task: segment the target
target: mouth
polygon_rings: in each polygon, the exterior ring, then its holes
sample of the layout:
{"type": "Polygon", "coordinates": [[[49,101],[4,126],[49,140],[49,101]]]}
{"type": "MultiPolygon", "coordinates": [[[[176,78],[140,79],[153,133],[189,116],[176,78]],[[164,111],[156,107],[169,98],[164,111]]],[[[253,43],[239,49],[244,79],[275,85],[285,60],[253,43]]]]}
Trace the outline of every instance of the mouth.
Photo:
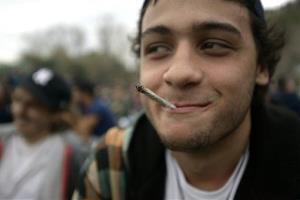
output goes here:
{"type": "Polygon", "coordinates": [[[173,104],[177,107],[174,109],[167,109],[166,108],[167,112],[175,114],[183,114],[195,112],[203,112],[207,110],[212,104],[212,102],[208,101],[207,102],[195,103],[179,103],[173,102],[173,104]]]}
{"type": "Polygon", "coordinates": [[[28,120],[20,119],[16,119],[15,118],[14,123],[19,126],[24,126],[29,124],[31,122],[28,120]]]}

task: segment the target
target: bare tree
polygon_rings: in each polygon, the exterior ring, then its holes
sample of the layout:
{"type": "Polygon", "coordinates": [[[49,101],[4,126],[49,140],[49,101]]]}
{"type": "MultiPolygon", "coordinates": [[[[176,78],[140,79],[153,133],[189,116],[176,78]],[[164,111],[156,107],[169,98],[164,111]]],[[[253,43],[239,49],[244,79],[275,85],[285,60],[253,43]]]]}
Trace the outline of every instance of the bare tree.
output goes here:
{"type": "Polygon", "coordinates": [[[85,37],[84,33],[80,28],[73,26],[68,26],[58,25],[60,26],[55,26],[43,31],[31,33],[24,36],[24,40],[26,48],[25,48],[24,52],[33,54],[38,55],[42,57],[50,56],[54,52],[58,50],[64,49],[68,54],[73,55],[78,55],[82,53],[85,43],[85,37]]]}
{"type": "Polygon", "coordinates": [[[129,65],[133,65],[133,61],[131,53],[129,35],[129,31],[121,24],[115,21],[113,17],[110,15],[104,15],[100,20],[98,31],[98,38],[100,50],[103,54],[110,55],[117,57],[128,67],[129,65]]]}

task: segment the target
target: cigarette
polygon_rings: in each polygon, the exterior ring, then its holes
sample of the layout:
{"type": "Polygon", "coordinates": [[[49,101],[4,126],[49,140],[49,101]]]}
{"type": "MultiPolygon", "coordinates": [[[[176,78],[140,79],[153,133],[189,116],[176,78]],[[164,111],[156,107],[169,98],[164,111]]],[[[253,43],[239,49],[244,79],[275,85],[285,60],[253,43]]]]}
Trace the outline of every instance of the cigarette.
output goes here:
{"type": "Polygon", "coordinates": [[[160,104],[169,108],[174,109],[176,108],[176,106],[168,101],[159,96],[153,92],[149,89],[145,87],[140,84],[137,84],[136,87],[137,91],[143,94],[160,104]]]}

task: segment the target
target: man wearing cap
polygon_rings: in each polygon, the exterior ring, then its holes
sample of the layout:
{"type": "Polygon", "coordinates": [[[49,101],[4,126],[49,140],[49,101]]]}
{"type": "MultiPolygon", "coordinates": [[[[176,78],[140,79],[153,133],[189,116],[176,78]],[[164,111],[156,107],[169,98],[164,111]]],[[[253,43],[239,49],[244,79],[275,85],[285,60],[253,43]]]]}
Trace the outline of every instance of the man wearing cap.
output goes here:
{"type": "Polygon", "coordinates": [[[72,193],[79,173],[80,166],[84,158],[84,154],[74,143],[74,137],[62,134],[65,127],[61,119],[61,115],[68,107],[70,100],[70,89],[67,83],[60,76],[50,69],[44,68],[40,68],[28,76],[24,80],[14,91],[12,95],[12,111],[14,119],[14,127],[5,133],[0,131],[0,199],[5,199],[14,200],[19,199],[42,200],[59,200],[70,199],[72,193]]]}
{"type": "Polygon", "coordinates": [[[108,132],[103,140],[99,142],[97,150],[92,158],[79,188],[74,197],[85,199],[170,200],[221,200],[296,199],[300,198],[300,123],[295,115],[264,105],[264,95],[279,59],[283,43],[281,34],[267,24],[261,2],[256,0],[144,0],[139,21],[137,35],[134,45],[137,55],[140,60],[140,83],[176,106],[174,109],[162,106],[146,96],[140,96],[145,111],[131,128],[126,130],[114,129],[108,132]]]}

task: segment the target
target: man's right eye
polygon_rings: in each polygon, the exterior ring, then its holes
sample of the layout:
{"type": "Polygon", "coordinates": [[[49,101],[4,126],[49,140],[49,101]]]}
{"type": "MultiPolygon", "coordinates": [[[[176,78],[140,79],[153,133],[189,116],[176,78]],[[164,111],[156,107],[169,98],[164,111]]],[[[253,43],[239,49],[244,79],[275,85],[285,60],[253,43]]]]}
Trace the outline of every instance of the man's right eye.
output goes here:
{"type": "Polygon", "coordinates": [[[146,56],[150,56],[150,58],[160,58],[170,53],[170,49],[167,45],[161,44],[152,44],[154,45],[149,45],[145,50],[144,55],[146,56]]]}

